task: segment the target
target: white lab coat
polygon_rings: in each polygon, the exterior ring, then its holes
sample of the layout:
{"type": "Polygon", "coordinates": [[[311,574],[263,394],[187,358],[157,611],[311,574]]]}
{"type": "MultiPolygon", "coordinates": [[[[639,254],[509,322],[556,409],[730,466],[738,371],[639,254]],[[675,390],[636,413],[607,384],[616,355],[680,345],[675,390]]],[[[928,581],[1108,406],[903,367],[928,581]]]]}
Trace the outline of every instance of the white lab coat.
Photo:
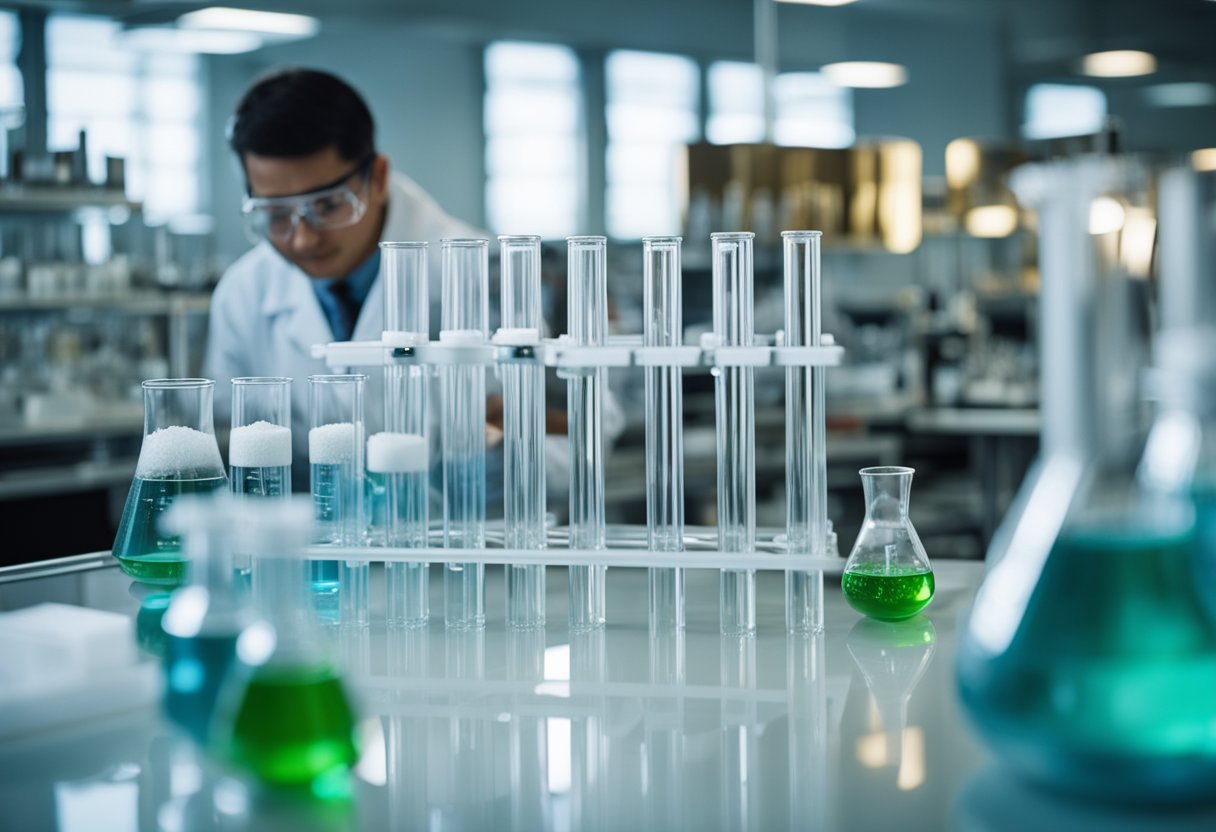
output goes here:
{"type": "MultiPolygon", "coordinates": [[[[293,478],[297,484],[307,483],[308,375],[334,372],[311,355],[312,345],[333,341],[333,334],[308,277],[263,240],[227,269],[213,293],[204,374],[216,381],[215,406],[217,427],[226,428],[231,418],[231,378],[246,376],[292,376],[293,478]]],[[[382,241],[428,241],[432,336],[438,329],[438,299],[440,292],[440,239],[458,237],[490,238],[489,234],[446,214],[420,186],[402,174],[394,173],[390,176],[388,210],[382,241]]],[[[353,333],[352,340],[379,340],[383,329],[383,299],[379,274],[361,308],[353,333]]],[[[367,374],[364,412],[367,435],[383,429],[382,374],[374,368],[351,368],[367,374]]],[[[554,494],[564,491],[567,466],[565,436],[546,440],[547,471],[554,494]]],[[[611,396],[606,396],[604,427],[609,443],[624,429],[623,413],[611,396]]],[[[437,448],[438,432],[432,422],[431,446],[437,448]]],[[[432,385],[431,403],[438,402],[438,383],[432,385]]]]}

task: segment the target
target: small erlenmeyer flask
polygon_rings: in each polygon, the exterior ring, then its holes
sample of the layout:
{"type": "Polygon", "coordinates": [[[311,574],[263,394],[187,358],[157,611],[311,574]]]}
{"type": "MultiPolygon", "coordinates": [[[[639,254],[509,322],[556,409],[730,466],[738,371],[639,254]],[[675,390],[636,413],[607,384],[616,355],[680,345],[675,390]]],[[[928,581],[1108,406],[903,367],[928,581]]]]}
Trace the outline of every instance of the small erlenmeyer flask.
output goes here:
{"type": "Polygon", "coordinates": [[[164,586],[176,586],[184,580],[186,564],[177,536],[164,533],[159,526],[159,519],[177,497],[186,494],[210,492],[226,487],[227,481],[213,428],[213,399],[214,381],[207,379],[160,379],[143,382],[145,413],[144,436],[135,476],[125,506],[112,551],[126,574],[143,583],[164,586]]]}
{"type": "Polygon", "coordinates": [[[292,499],[240,503],[232,514],[233,525],[241,539],[240,549],[253,555],[253,593],[260,620],[244,630],[237,642],[237,663],[220,700],[212,733],[213,741],[223,757],[271,786],[306,789],[314,795],[340,797],[348,793],[348,771],[358,756],[353,708],[335,666],[326,656],[311,601],[308,563],[301,552],[314,533],[311,502],[292,499]]]}
{"type": "Polygon", "coordinates": [[[842,586],[845,598],[853,608],[867,616],[884,621],[898,621],[916,615],[930,603],[935,589],[934,575],[924,548],[908,516],[909,495],[914,469],[894,466],[881,466],[861,469],[866,509],[865,520],[844,568],[842,586]]]}

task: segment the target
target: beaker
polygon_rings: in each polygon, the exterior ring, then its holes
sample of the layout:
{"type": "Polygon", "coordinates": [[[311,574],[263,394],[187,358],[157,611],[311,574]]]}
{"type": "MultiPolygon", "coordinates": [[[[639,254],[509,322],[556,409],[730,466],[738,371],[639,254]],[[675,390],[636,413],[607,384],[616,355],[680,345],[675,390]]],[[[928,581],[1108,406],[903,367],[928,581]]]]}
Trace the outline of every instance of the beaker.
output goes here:
{"type": "Polygon", "coordinates": [[[842,579],[842,588],[845,598],[854,609],[869,617],[885,621],[899,621],[917,614],[931,602],[935,588],[934,575],[924,548],[908,516],[909,497],[914,469],[896,466],[868,467],[860,471],[866,505],[865,519],[844,568],[842,579]]]}
{"type": "Polygon", "coordinates": [[[241,377],[232,379],[232,395],[231,432],[229,440],[229,471],[232,494],[258,497],[281,497],[291,493],[292,434],[291,429],[291,377],[241,377]]]}
{"type": "Polygon", "coordinates": [[[234,530],[231,521],[232,499],[222,492],[204,497],[190,495],[177,500],[161,522],[167,532],[179,535],[191,566],[190,583],[174,592],[161,624],[167,636],[164,660],[165,681],[164,708],[166,715],[200,745],[206,744],[218,694],[235,658],[237,639],[253,618],[244,593],[237,593],[233,565],[234,530]]]}
{"type": "Polygon", "coordinates": [[[113,554],[126,574],[143,583],[162,586],[177,586],[185,579],[187,558],[181,552],[178,537],[162,531],[158,525],[161,517],[179,495],[216,491],[228,485],[214,432],[213,419],[214,380],[206,379],[158,379],[143,382],[145,412],[143,441],[134,479],[125,506],[113,547],[113,554]]]}
{"type": "Polygon", "coordinates": [[[348,694],[332,661],[326,656],[310,600],[310,580],[303,550],[314,534],[313,507],[307,501],[288,500],[238,505],[232,515],[232,527],[254,559],[253,595],[259,620],[245,629],[237,641],[237,661],[221,693],[212,733],[212,744],[222,757],[271,786],[305,789],[317,797],[344,797],[349,791],[348,772],[358,756],[355,734],[356,719],[348,694]]]}

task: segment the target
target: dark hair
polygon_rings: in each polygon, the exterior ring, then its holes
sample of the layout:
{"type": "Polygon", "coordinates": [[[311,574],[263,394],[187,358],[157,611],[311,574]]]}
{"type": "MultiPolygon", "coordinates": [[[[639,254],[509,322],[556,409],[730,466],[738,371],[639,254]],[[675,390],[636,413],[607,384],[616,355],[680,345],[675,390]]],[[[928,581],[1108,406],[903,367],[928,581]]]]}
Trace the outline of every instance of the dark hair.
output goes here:
{"type": "Polygon", "coordinates": [[[371,113],[361,96],[347,83],[334,75],[314,69],[290,68],[276,71],[257,80],[243,95],[236,108],[228,127],[229,144],[243,164],[244,153],[275,157],[303,157],[334,147],[343,159],[353,161],[369,157],[374,151],[374,126],[371,113]]]}

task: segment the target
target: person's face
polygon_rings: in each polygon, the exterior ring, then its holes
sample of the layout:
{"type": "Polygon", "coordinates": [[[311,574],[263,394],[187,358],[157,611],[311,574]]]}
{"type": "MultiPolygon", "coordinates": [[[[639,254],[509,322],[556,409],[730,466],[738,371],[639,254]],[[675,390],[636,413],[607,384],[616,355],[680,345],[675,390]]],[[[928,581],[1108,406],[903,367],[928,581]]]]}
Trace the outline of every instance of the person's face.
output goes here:
{"type": "Polygon", "coordinates": [[[333,146],[309,156],[289,158],[244,154],[243,160],[250,197],[279,197],[305,194],[330,185],[347,173],[351,174],[345,184],[366,203],[367,210],[356,223],[344,228],[316,230],[301,218],[287,240],[269,240],[279,253],[311,277],[329,278],[346,276],[373,252],[378,242],[387,198],[388,163],[386,157],[378,154],[373,161],[366,181],[354,167],[359,160],[345,160],[333,146]]]}

